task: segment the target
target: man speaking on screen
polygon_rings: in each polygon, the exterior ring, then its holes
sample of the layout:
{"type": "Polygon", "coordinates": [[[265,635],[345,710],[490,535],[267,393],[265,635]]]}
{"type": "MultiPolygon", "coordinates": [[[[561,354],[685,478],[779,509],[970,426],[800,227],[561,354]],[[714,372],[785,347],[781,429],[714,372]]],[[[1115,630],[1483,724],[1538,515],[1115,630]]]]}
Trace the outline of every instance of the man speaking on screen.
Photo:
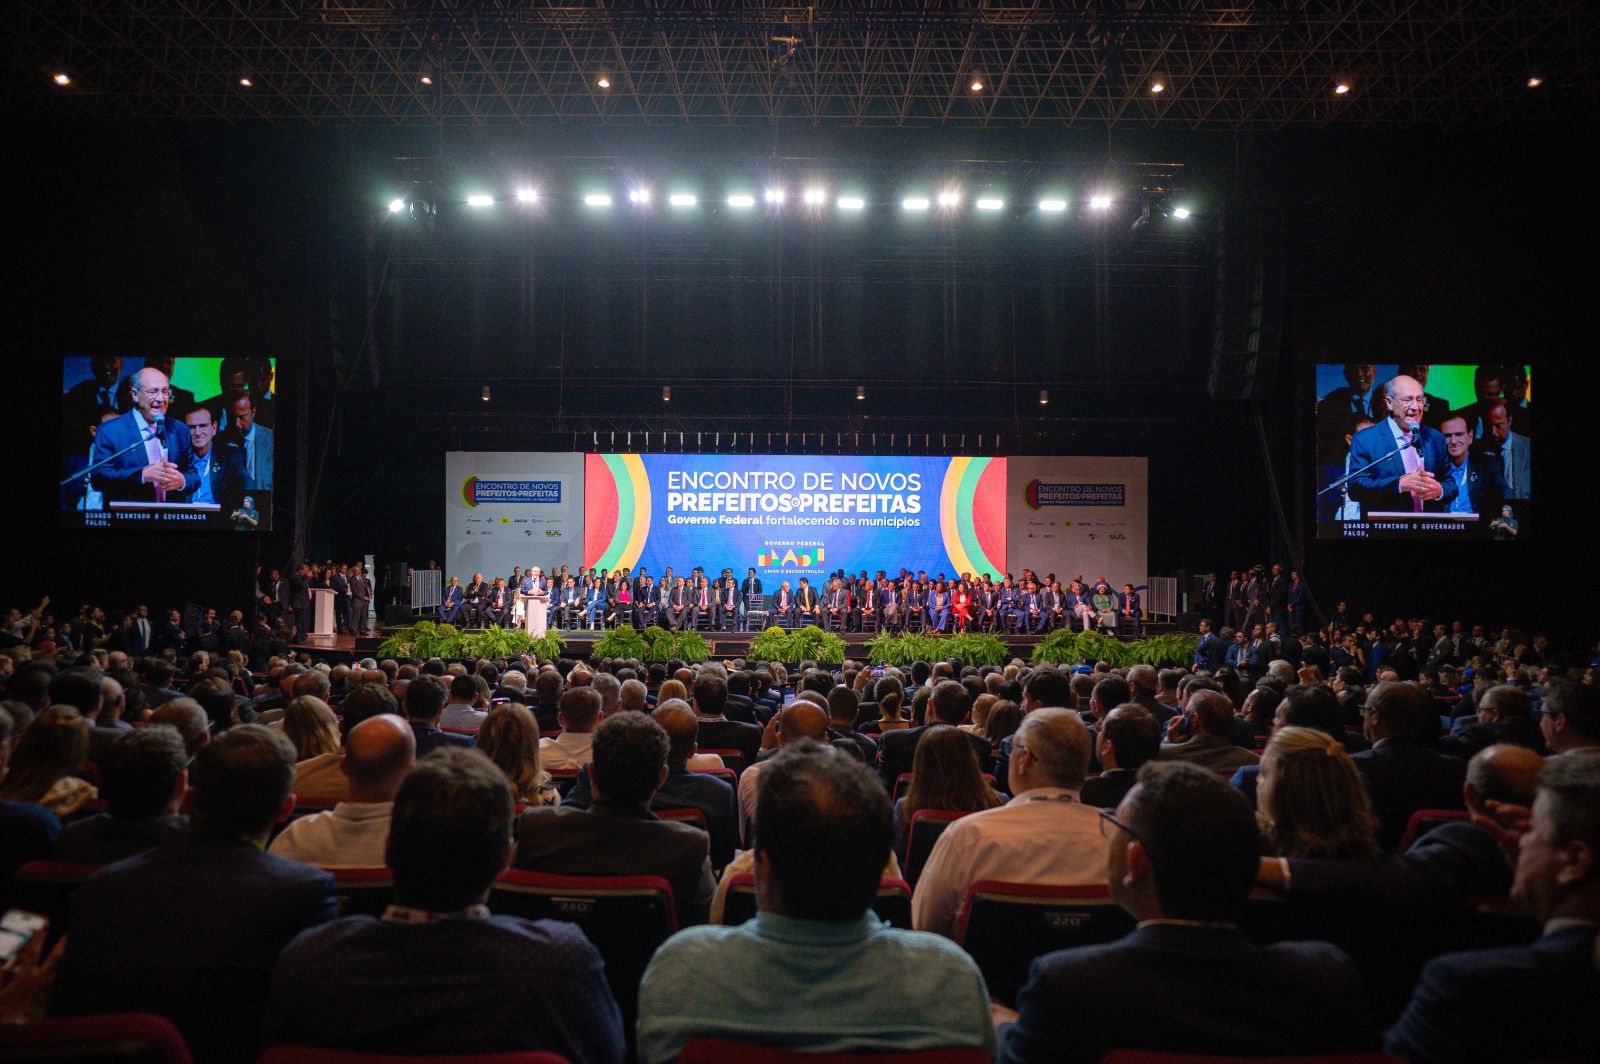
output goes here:
{"type": "Polygon", "coordinates": [[[1350,467],[1357,470],[1370,465],[1356,477],[1349,494],[1361,504],[1364,518],[1376,512],[1440,512],[1448,509],[1459,491],[1456,479],[1443,475],[1448,459],[1446,440],[1438,430],[1421,424],[1426,404],[1424,389],[1415,378],[1399,375],[1385,382],[1383,400],[1387,415],[1379,422],[1357,432],[1351,440],[1350,467]]]}
{"type": "Polygon", "coordinates": [[[92,474],[94,487],[110,500],[128,500],[148,502],[187,502],[200,478],[187,424],[167,417],[172,392],[168,378],[156,369],[144,368],[133,375],[130,381],[134,408],[99,426],[90,456],[90,467],[106,459],[112,459],[92,474]]]}

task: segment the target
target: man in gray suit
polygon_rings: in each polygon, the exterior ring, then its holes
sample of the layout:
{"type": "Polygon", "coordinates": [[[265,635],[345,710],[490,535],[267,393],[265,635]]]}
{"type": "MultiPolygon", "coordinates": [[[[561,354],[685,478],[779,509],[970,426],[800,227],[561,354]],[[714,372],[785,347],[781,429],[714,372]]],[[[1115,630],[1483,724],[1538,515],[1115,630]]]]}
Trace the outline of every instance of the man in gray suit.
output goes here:
{"type": "Polygon", "coordinates": [[[1485,433],[1481,436],[1483,452],[1497,456],[1502,463],[1507,489],[1504,498],[1512,500],[1530,499],[1531,495],[1531,441],[1529,437],[1513,431],[1513,415],[1504,400],[1496,400],[1485,407],[1483,413],[1485,433]]]}
{"type": "Polygon", "coordinates": [[[358,635],[370,634],[370,616],[369,611],[372,598],[372,584],[362,565],[358,563],[353,568],[349,583],[351,600],[350,611],[350,628],[352,633],[358,635]]]}
{"type": "Polygon", "coordinates": [[[273,487],[273,430],[255,422],[255,410],[251,396],[247,393],[235,397],[228,406],[229,424],[228,431],[231,442],[240,446],[245,455],[248,475],[258,489],[269,490],[273,487]]]}

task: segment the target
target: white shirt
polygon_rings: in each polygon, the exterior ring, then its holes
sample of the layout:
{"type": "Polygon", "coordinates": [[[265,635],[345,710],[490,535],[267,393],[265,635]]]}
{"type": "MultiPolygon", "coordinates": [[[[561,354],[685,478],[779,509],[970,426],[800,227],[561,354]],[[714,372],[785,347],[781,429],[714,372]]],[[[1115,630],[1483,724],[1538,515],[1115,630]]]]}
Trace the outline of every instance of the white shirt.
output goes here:
{"type": "Polygon", "coordinates": [[[465,729],[478,730],[488,714],[477,710],[469,704],[448,703],[444,708],[438,726],[443,729],[465,729]]]}
{"type": "Polygon", "coordinates": [[[577,770],[592,760],[593,733],[578,733],[563,731],[559,736],[540,739],[541,767],[547,771],[568,770],[577,770]]]}
{"type": "Polygon", "coordinates": [[[389,833],[393,802],[367,803],[341,802],[331,810],[300,818],[291,822],[272,843],[268,851],[272,854],[326,868],[347,867],[381,867],[385,865],[385,845],[389,833]]]}
{"type": "Polygon", "coordinates": [[[754,818],[758,784],[760,773],[766,763],[759,760],[747,766],[738,774],[737,799],[742,844],[749,846],[751,839],[750,826],[754,818]]]}
{"type": "Polygon", "coordinates": [[[913,898],[913,927],[953,938],[969,887],[985,880],[1054,885],[1104,885],[1107,881],[1107,841],[1101,834],[1098,812],[1079,803],[1076,790],[1047,787],[1030,789],[997,808],[974,813],[955,821],[941,834],[918,881],[913,898]]]}

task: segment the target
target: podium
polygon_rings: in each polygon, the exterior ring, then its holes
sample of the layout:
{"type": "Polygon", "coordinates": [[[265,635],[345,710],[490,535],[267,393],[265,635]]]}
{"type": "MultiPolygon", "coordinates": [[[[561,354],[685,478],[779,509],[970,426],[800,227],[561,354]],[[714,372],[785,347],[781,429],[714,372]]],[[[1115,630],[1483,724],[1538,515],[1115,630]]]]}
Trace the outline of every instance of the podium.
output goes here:
{"type": "Polygon", "coordinates": [[[335,634],[334,593],[331,588],[312,588],[311,592],[313,601],[312,636],[331,636],[335,634]]]}

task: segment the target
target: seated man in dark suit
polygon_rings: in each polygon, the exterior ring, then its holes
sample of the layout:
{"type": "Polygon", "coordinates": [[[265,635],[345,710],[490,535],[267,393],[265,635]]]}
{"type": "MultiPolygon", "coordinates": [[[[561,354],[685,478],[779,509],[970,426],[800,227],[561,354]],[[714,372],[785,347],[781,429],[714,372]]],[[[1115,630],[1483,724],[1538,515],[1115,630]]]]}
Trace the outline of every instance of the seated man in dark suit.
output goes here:
{"type": "Polygon", "coordinates": [[[1143,707],[1135,703],[1126,703],[1113,709],[1103,720],[1097,735],[1097,755],[1102,767],[1101,775],[1085,780],[1079,800],[1090,806],[1114,809],[1133,786],[1138,771],[1145,763],[1156,759],[1160,753],[1162,729],[1154,717],[1143,707]]]}
{"type": "MultiPolygon", "coordinates": [[[[954,680],[944,680],[934,687],[928,702],[928,721],[925,726],[888,731],[882,735],[878,774],[891,794],[899,774],[911,772],[917,743],[928,727],[937,724],[956,726],[966,723],[970,713],[972,698],[966,687],[954,680]]],[[[964,732],[977,754],[981,771],[992,772],[994,758],[991,744],[982,736],[974,732],[964,732]]]]}
{"type": "Polygon", "coordinates": [[[650,811],[651,798],[668,774],[669,737],[661,725],[641,713],[621,713],[603,720],[595,732],[589,771],[593,802],[589,810],[553,807],[529,809],[517,823],[517,869],[568,875],[659,875],[672,885],[680,927],[706,922],[713,890],[707,833],[693,825],[658,820],[650,811]]]}
{"type": "Polygon", "coordinates": [[[394,800],[386,860],[394,875],[394,903],[382,917],[349,916],[301,934],[284,952],[274,974],[266,1023],[267,1041],[379,1054],[482,1054],[547,1051],[573,1061],[621,1062],[625,1049],[620,1014],[607,983],[601,955],[572,923],[493,915],[483,906],[495,877],[508,867],[512,851],[513,797],[505,777],[483,757],[469,751],[444,749],[417,766],[406,778],[394,800]]]}
{"type": "MultiPolygon", "coordinates": [[[[727,781],[708,774],[689,771],[686,764],[696,749],[696,716],[687,703],[677,699],[668,699],[650,714],[666,730],[670,741],[667,774],[650,803],[653,810],[694,808],[706,817],[713,869],[723,869],[732,858],[739,839],[739,824],[735,790],[727,781]]],[[[561,803],[565,807],[587,809],[594,803],[588,772],[581,772],[577,781],[561,803]]]]}
{"type": "Polygon", "coordinates": [[[422,674],[409,682],[405,690],[405,711],[416,738],[416,756],[419,761],[434,750],[443,747],[468,747],[472,745],[471,737],[443,732],[438,727],[448,693],[447,686],[436,677],[422,674]]]}
{"type": "Polygon", "coordinates": [[[1352,758],[1367,783],[1375,814],[1379,820],[1378,843],[1385,852],[1394,852],[1412,814],[1421,809],[1463,809],[1462,787],[1466,774],[1466,761],[1433,751],[1422,743],[1439,730],[1438,712],[1429,691],[1415,683],[1383,682],[1369,690],[1363,712],[1365,734],[1373,743],[1372,749],[1355,754],[1352,758]]]}
{"type": "Polygon", "coordinates": [[[1593,1060],[1600,1043],[1600,973],[1594,954],[1600,923],[1600,756],[1569,754],[1552,758],[1543,766],[1531,815],[1520,835],[1501,826],[1507,846],[1516,852],[1512,896],[1544,925],[1544,935],[1531,945],[1445,954],[1428,964],[1403,1015],[1385,1037],[1386,1050],[1415,1062],[1563,1060],[1593,1060]]]}
{"type": "Polygon", "coordinates": [[[197,1061],[254,1060],[270,974],[282,950],[299,932],[337,917],[333,877],[327,872],[263,852],[273,824],[291,812],[295,749],[281,733],[256,724],[232,727],[200,749],[192,773],[192,835],[103,869],[80,887],[74,901],[74,918],[50,1006],[54,1015],[83,1015],[106,1012],[156,1012],[178,1026],[197,1061]]]}
{"type": "Polygon", "coordinates": [[[188,818],[178,812],[188,787],[188,755],[182,735],[173,727],[153,724],[125,733],[96,763],[102,778],[100,796],[105,800],[108,811],[67,824],[56,841],[54,860],[103,866],[184,838],[188,830],[188,818]]]}
{"type": "Polygon", "coordinates": [[[755,762],[762,743],[762,728],[755,724],[729,719],[725,714],[728,696],[727,682],[718,668],[703,668],[697,673],[691,693],[692,705],[699,719],[698,742],[702,749],[733,749],[739,751],[745,767],[755,762]]]}
{"type": "Polygon", "coordinates": [[[1383,396],[1388,415],[1378,423],[1356,432],[1351,441],[1349,465],[1353,471],[1371,463],[1371,467],[1357,475],[1348,489],[1349,496],[1361,504],[1363,517],[1375,511],[1449,511],[1459,489],[1456,480],[1446,474],[1448,457],[1445,440],[1438,430],[1421,424],[1426,402],[1421,385],[1412,377],[1396,376],[1384,384],[1383,396]]]}
{"type": "Polygon", "coordinates": [[[1371,1050],[1377,1041],[1356,967],[1338,948],[1322,942],[1295,942],[1257,948],[1236,928],[1255,874],[1261,837],[1247,801],[1213,773],[1182,763],[1147,764],[1114,816],[1102,812],[1102,827],[1109,831],[1108,876],[1113,899],[1139,921],[1139,928],[1115,943],[1058,951],[1035,960],[1019,997],[1017,1020],[1000,1031],[999,1063],[1096,1061],[1116,1049],[1240,1055],[1332,1054],[1371,1050]],[[1271,1007],[1262,1006],[1262,987],[1271,987],[1271,1007]],[[1116,987],[1115,1003],[1105,997],[1107,987],[1116,987]]]}

